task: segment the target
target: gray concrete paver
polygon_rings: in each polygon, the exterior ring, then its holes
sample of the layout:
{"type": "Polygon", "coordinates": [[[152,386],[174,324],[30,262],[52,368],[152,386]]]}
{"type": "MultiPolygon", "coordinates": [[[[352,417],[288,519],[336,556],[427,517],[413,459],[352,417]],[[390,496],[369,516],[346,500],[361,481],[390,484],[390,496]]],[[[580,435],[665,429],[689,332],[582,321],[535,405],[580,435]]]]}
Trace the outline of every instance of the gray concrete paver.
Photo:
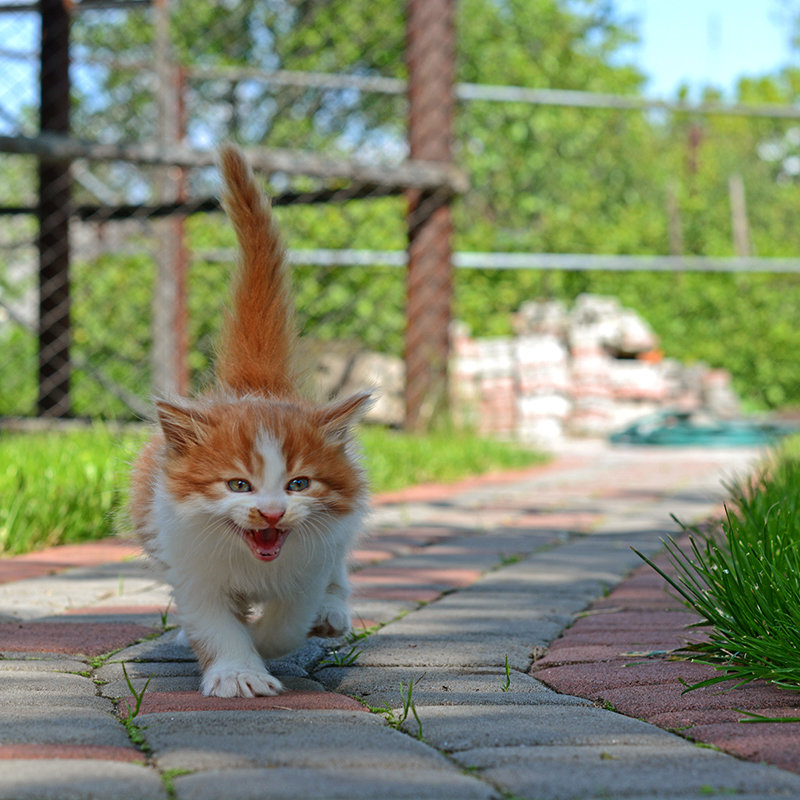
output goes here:
{"type": "Polygon", "coordinates": [[[159,775],[147,767],[134,764],[84,759],[51,760],[37,759],[21,760],[20,759],[0,760],[0,800],[166,800],[167,793],[159,775]]]}
{"type": "Polygon", "coordinates": [[[23,700],[13,705],[5,704],[0,707],[0,745],[31,744],[54,745],[95,745],[129,747],[130,743],[126,732],[113,713],[113,706],[110,700],[103,700],[104,708],[91,707],[84,698],[76,698],[69,704],[29,705],[23,700]]]}
{"type": "MultiPolygon", "coordinates": [[[[27,659],[16,659],[10,658],[0,659],[0,673],[9,672],[28,672],[33,671],[44,672],[71,673],[76,674],[88,671],[89,667],[86,661],[60,656],[51,656],[47,658],[40,658],[35,660],[27,659]]],[[[6,676],[1,676],[0,680],[4,680],[6,676]]]]}
{"type": "Polygon", "coordinates": [[[407,668],[374,667],[327,667],[316,671],[313,676],[331,690],[357,697],[370,706],[395,708],[400,705],[399,699],[413,680],[412,696],[417,707],[430,706],[475,705],[487,706],[496,705],[505,706],[555,704],[592,706],[590,701],[558,694],[526,674],[511,669],[507,677],[504,668],[474,668],[455,670],[446,670],[430,668],[420,671],[407,668]],[[508,676],[508,689],[504,688],[508,676]]]}
{"type": "Polygon", "coordinates": [[[40,707],[71,706],[85,708],[99,708],[103,710],[109,710],[104,700],[96,696],[96,687],[90,678],[78,675],[34,669],[9,671],[0,678],[0,711],[13,707],[40,707]]]}
{"type": "Polygon", "coordinates": [[[541,747],[486,748],[458,753],[454,757],[466,767],[476,769],[476,774],[499,785],[516,796],[533,800],[579,800],[639,797],[683,798],[692,796],[723,797],[749,793],[762,798],[775,796],[796,797],[800,794],[800,776],[769,766],[743,762],[721,753],[699,747],[673,736],[675,743],[667,748],[662,742],[631,745],[607,743],[596,746],[564,745],[541,747]]]}
{"type": "MultiPolygon", "coordinates": [[[[153,675],[148,692],[195,692],[200,674],[190,649],[176,641],[176,631],[125,648],[94,669],[86,659],[49,654],[43,662],[19,658],[0,661],[0,747],[18,747],[0,761],[0,798],[166,798],[162,775],[168,775],[177,798],[269,798],[499,800],[510,795],[534,799],[681,797],[687,800],[733,791],[752,798],[800,796],[800,776],[700,748],[652,726],[553,691],[526,674],[531,663],[581,611],[641,563],[629,546],[653,553],[661,536],[676,532],[670,513],[691,523],[713,510],[724,496],[718,478],[744,469],[754,452],[611,449],[583,442],[562,464],[503,483],[478,484],[463,493],[445,492],[440,500],[389,503],[376,509],[364,548],[381,550],[381,537],[396,555],[379,562],[353,603],[356,618],[387,625],[354,645],[359,652],[353,667],[318,666],[330,643],[312,639],[297,653],[268,666],[294,689],[337,692],[401,714],[402,690],[414,679],[413,699],[425,741],[418,741],[416,720],[403,732],[370,712],[280,707],[216,710],[209,707],[143,713],[136,719],[149,749],[136,752],[116,714],[111,698],[128,694],[122,663],[137,688],[153,675]],[[406,574],[419,586],[439,585],[446,593],[428,605],[400,594],[381,596],[381,581],[406,574]],[[95,755],[85,759],[63,748],[94,748],[95,755]],[[62,748],[58,761],[46,755],[49,746],[62,748]],[[99,755],[103,747],[125,753],[99,755]],[[72,674],[92,669],[92,678],[72,674]]],[[[168,594],[137,562],[65,570],[62,574],[0,585],[1,618],[82,623],[106,621],[159,623],[154,607],[167,606],[168,594]]]]}
{"type": "Polygon", "coordinates": [[[544,746],[565,745],[619,746],[651,744],[665,749],[684,746],[685,741],[646,723],[589,705],[549,703],[534,706],[529,704],[515,709],[512,715],[505,706],[481,704],[479,697],[477,702],[455,706],[417,704],[416,708],[423,727],[425,740],[449,754],[476,749],[519,747],[540,749],[544,746]]]}
{"type": "Polygon", "coordinates": [[[377,764],[367,768],[338,768],[328,765],[312,770],[300,768],[252,769],[236,769],[205,772],[178,778],[174,782],[177,800],[263,800],[266,796],[272,800],[307,800],[312,797],[327,800],[375,800],[382,797],[398,800],[501,800],[501,793],[481,780],[461,773],[455,769],[442,770],[389,768],[377,764]]]}
{"type": "Polygon", "coordinates": [[[438,752],[413,738],[387,727],[380,717],[361,712],[333,711],[273,710],[268,713],[257,711],[221,711],[210,715],[205,712],[189,711],[180,714],[166,713],[147,714],[138,718],[160,768],[197,770],[293,767],[311,769],[332,765],[340,769],[368,769],[380,765],[380,769],[433,769],[454,770],[453,765],[438,752]]]}

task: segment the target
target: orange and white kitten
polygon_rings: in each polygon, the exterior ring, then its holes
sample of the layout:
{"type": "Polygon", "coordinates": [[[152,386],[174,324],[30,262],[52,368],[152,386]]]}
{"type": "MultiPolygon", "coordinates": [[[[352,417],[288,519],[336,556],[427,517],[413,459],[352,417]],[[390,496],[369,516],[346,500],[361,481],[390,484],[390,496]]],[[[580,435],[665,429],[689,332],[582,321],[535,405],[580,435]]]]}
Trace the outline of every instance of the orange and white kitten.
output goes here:
{"type": "Polygon", "coordinates": [[[241,253],[231,310],[226,319],[217,356],[215,387],[198,398],[156,402],[160,428],[141,452],[133,468],[130,512],[143,545],[172,587],[182,628],[201,665],[203,694],[227,697],[277,694],[284,687],[266,668],[263,659],[278,657],[296,649],[309,635],[342,636],[350,627],[346,557],[360,529],[367,505],[367,483],[353,446],[352,428],[371,402],[369,391],[327,404],[317,404],[301,396],[291,354],[296,339],[282,244],[269,208],[239,150],[228,145],[219,154],[224,184],[223,205],[235,229],[241,253]]]}

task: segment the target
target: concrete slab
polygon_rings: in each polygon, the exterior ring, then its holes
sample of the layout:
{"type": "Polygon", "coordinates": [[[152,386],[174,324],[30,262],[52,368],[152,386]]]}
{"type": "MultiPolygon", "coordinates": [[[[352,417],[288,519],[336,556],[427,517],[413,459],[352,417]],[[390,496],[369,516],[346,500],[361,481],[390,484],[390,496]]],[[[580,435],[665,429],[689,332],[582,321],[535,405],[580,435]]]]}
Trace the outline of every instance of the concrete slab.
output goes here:
{"type": "MultiPolygon", "coordinates": [[[[195,659],[191,661],[125,661],[125,668],[129,677],[133,679],[146,679],[151,676],[155,678],[168,677],[195,677],[199,679],[201,672],[199,665],[195,659]]],[[[124,680],[123,665],[121,661],[112,660],[93,671],[94,677],[102,681],[110,682],[120,680],[124,680]]]]}
{"type": "Polygon", "coordinates": [[[589,701],[564,696],[552,691],[523,673],[510,669],[508,691],[504,689],[506,682],[506,674],[503,668],[479,668],[472,670],[453,670],[427,669],[419,672],[405,668],[379,667],[375,668],[355,666],[348,667],[326,667],[315,672],[313,676],[331,690],[361,698],[368,706],[396,708],[401,691],[406,691],[410,681],[413,680],[412,697],[414,702],[423,705],[490,705],[495,704],[505,706],[552,703],[591,705],[589,701]]]}
{"type": "MultiPolygon", "coordinates": [[[[642,744],[649,743],[666,748],[685,745],[685,741],[646,723],[594,707],[578,703],[564,704],[521,705],[512,711],[501,705],[432,706],[417,702],[416,709],[422,723],[426,741],[449,753],[479,748],[554,745],[589,745],[596,747],[614,744],[642,744]]],[[[416,731],[416,721],[411,729],[416,731]]]]}
{"type": "Polygon", "coordinates": [[[417,641],[421,646],[427,639],[455,642],[467,642],[476,638],[495,641],[508,640],[510,647],[513,643],[524,645],[530,649],[546,646],[558,636],[570,619],[566,614],[539,613],[536,608],[525,607],[511,608],[505,618],[498,613],[500,607],[491,602],[481,609],[474,599],[459,594],[459,599],[466,602],[455,602],[442,607],[437,603],[409,615],[377,632],[369,641],[381,642],[384,637],[391,637],[400,641],[400,647],[407,641],[412,642],[417,641]],[[470,616],[470,608],[475,608],[474,616],[470,616]]]}
{"type": "Polygon", "coordinates": [[[320,710],[289,710],[274,709],[261,711],[188,711],[180,713],[145,714],[138,717],[159,768],[163,770],[261,769],[287,767],[314,769],[335,764],[336,769],[408,770],[427,769],[454,771],[452,764],[432,748],[386,725],[382,718],[364,711],[320,710]]]}
{"type": "Polygon", "coordinates": [[[681,744],[664,749],[662,742],[630,746],[608,743],[600,747],[571,746],[488,748],[458,753],[455,757],[461,764],[476,770],[476,774],[518,797],[532,797],[543,800],[573,800],[642,797],[682,798],[696,796],[706,797],[748,794],[763,798],[776,796],[795,797],[800,793],[800,777],[771,767],[741,762],[730,756],[675,739],[681,744]]]}
{"type": "Polygon", "coordinates": [[[150,768],[136,764],[76,759],[72,760],[39,760],[0,760],[0,800],[110,800],[166,800],[167,793],[157,772],[150,768]]]}
{"type": "Polygon", "coordinates": [[[0,744],[18,744],[23,743],[93,745],[99,744],[126,747],[130,746],[126,731],[115,716],[112,701],[102,698],[96,698],[103,703],[103,708],[88,704],[85,698],[78,698],[69,705],[63,702],[44,705],[0,706],[0,744]]]}
{"type": "Polygon", "coordinates": [[[500,800],[500,793],[492,787],[455,769],[385,768],[366,767],[338,769],[334,767],[316,765],[309,768],[237,769],[215,770],[177,778],[174,783],[177,800],[184,800],[262,800],[267,796],[272,800],[307,800],[311,798],[324,798],[328,800],[374,800],[379,797],[403,800],[500,800]]]}
{"type": "Polygon", "coordinates": [[[521,643],[508,636],[467,635],[454,633],[421,637],[417,635],[394,635],[388,626],[359,644],[361,651],[358,662],[361,666],[384,667],[406,667],[421,670],[428,668],[503,667],[507,660],[511,669],[526,672],[534,657],[536,645],[531,638],[531,644],[521,643]]]}
{"type": "Polygon", "coordinates": [[[73,674],[58,673],[42,670],[31,669],[5,672],[0,681],[0,715],[6,711],[16,708],[24,709],[36,707],[52,708],[59,706],[90,708],[109,710],[107,702],[97,696],[96,687],[91,678],[73,674]]]}
{"type": "Polygon", "coordinates": [[[87,662],[83,660],[62,657],[48,654],[49,658],[9,659],[0,659],[0,672],[28,672],[32,671],[49,672],[79,673],[89,670],[87,662]]]}

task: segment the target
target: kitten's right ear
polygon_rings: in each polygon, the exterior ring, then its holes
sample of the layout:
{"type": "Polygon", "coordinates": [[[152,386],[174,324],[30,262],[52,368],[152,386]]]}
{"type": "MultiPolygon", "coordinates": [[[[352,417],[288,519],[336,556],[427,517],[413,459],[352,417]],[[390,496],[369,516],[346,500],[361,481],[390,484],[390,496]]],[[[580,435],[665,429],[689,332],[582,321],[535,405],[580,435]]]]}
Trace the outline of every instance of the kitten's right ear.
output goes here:
{"type": "Polygon", "coordinates": [[[191,447],[199,443],[203,436],[204,427],[209,423],[204,414],[195,409],[184,407],[164,401],[157,401],[156,406],[159,422],[167,443],[177,452],[183,454],[191,447]]]}

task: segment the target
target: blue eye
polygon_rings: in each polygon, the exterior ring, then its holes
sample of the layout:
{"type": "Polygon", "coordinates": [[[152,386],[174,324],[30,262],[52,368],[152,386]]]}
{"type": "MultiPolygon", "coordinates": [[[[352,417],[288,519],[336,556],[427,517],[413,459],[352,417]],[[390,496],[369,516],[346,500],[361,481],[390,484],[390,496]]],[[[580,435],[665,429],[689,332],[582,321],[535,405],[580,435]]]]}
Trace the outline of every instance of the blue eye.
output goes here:
{"type": "Polygon", "coordinates": [[[232,479],[227,481],[227,485],[230,490],[237,493],[252,492],[252,485],[246,480],[242,479],[232,479]]]}
{"type": "Polygon", "coordinates": [[[303,491],[309,487],[310,481],[308,477],[298,477],[291,480],[287,485],[287,491],[292,492],[299,492],[303,491]]]}

